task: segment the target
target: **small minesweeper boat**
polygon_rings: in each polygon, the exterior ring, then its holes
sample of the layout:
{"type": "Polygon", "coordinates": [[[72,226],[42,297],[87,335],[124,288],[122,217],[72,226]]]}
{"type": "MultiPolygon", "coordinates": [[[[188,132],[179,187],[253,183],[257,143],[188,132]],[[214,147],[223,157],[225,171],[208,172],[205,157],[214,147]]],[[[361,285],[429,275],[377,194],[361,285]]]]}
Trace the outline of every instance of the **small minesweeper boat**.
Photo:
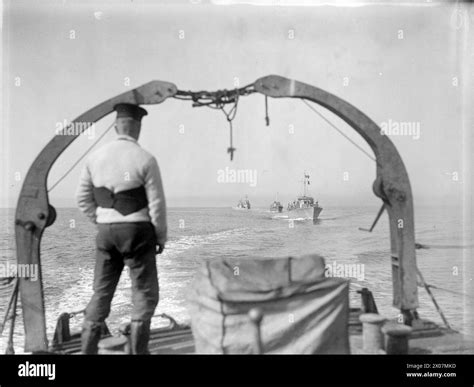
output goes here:
{"type": "MultiPolygon", "coordinates": [[[[382,253],[391,272],[393,296],[379,295],[379,299],[390,303],[399,316],[391,319],[379,314],[372,293],[366,288],[359,289],[362,305],[349,308],[349,276],[336,272],[330,277],[326,271],[324,258],[314,253],[301,257],[264,258],[215,258],[202,263],[196,278],[196,284],[189,290],[191,326],[183,325],[164,315],[171,322],[168,327],[152,329],[149,347],[151,354],[176,353],[355,353],[401,354],[406,353],[474,353],[474,342],[469,335],[459,333],[450,327],[431,291],[432,285],[426,283],[417,265],[416,249],[427,247],[416,242],[413,199],[409,178],[402,159],[395,146],[375,122],[357,108],[338,97],[314,86],[271,74],[239,89],[194,92],[180,90],[171,82],[153,81],[105,101],[79,116],[73,123],[94,123],[113,112],[116,104],[125,102],[141,105],[162,103],[168,98],[192,101],[194,106],[208,106],[221,109],[227,104],[236,104],[238,99],[253,93],[259,93],[267,98],[298,98],[314,110],[310,102],[323,106],[350,125],[371,147],[376,165],[373,192],[384,203],[369,231],[372,230],[383,211],[387,209],[390,250],[382,253]],[[418,290],[419,286],[425,289],[445,324],[443,328],[421,317],[418,290]]],[[[17,265],[36,265],[39,273],[38,279],[22,276],[3,279],[0,283],[3,290],[12,290],[0,331],[10,322],[7,353],[14,353],[13,342],[17,305],[20,300],[24,326],[24,352],[72,354],[80,352],[80,332],[70,332],[69,320],[75,313],[64,313],[59,316],[52,344],[48,338],[43,282],[41,274],[41,238],[46,228],[55,222],[56,211],[49,202],[47,182],[48,174],[56,159],[88,126],[81,125],[81,132],[67,135],[59,133],[49,142],[36,158],[24,179],[16,208],[15,223],[17,265]]],[[[118,336],[111,336],[104,324],[99,353],[128,353],[129,324],[124,324],[118,336]]],[[[305,194],[299,200],[313,216],[318,216],[322,209],[305,194]]],[[[228,151],[232,156],[235,149],[231,143],[228,151]]],[[[298,208],[288,211],[297,215],[298,208]]]]}
{"type": "Polygon", "coordinates": [[[235,208],[236,209],[242,209],[249,210],[251,209],[251,205],[249,200],[247,196],[246,195],[245,199],[240,199],[235,208]]]}
{"type": "Polygon", "coordinates": [[[270,211],[273,212],[277,212],[281,213],[282,212],[284,207],[278,199],[278,192],[274,201],[270,206],[270,211]]]}
{"type": "Polygon", "coordinates": [[[305,173],[303,181],[303,195],[297,197],[297,199],[292,202],[288,203],[287,209],[288,211],[288,218],[293,219],[308,219],[317,220],[323,208],[319,206],[318,202],[314,200],[314,198],[306,195],[306,189],[307,185],[311,185],[309,180],[310,176],[305,173]]]}
{"type": "Polygon", "coordinates": [[[270,211],[273,212],[277,212],[281,213],[282,212],[284,207],[283,206],[279,201],[274,201],[270,206],[270,211]]]}

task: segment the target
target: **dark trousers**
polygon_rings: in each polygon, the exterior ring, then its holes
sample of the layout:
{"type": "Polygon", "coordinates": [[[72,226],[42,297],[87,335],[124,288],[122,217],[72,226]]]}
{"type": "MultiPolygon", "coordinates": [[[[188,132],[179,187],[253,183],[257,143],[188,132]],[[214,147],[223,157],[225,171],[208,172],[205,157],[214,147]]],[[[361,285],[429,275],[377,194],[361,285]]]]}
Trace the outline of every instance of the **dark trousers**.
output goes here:
{"type": "Polygon", "coordinates": [[[96,242],[96,261],[94,277],[94,293],[86,309],[85,320],[96,323],[102,322],[108,317],[113,296],[121,275],[124,265],[128,266],[132,283],[132,301],[133,305],[132,320],[148,321],[152,317],[158,302],[158,296],[159,290],[156,263],[156,237],[153,225],[147,222],[121,223],[99,224],[96,242]]]}

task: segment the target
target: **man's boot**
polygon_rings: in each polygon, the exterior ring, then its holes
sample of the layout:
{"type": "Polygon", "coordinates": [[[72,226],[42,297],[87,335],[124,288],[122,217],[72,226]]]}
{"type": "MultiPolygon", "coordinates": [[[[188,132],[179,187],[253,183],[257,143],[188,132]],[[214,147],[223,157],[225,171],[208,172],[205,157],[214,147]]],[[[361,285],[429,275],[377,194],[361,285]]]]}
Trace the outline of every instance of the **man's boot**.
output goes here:
{"type": "Polygon", "coordinates": [[[100,339],[101,335],[102,327],[102,323],[85,320],[83,324],[82,332],[81,337],[82,346],[81,350],[82,354],[98,354],[98,343],[100,339]]]}
{"type": "Polygon", "coordinates": [[[145,321],[141,320],[133,320],[131,324],[130,337],[130,346],[131,354],[149,354],[148,348],[148,344],[150,335],[150,320],[145,321]]]}

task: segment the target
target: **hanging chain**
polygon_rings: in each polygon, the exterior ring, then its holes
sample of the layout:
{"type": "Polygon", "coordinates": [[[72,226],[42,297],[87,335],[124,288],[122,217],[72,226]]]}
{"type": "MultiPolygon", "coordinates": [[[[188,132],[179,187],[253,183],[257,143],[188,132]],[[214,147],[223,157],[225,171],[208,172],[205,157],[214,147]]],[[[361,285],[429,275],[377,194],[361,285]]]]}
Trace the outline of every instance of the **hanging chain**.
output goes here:
{"type": "Polygon", "coordinates": [[[236,149],[233,145],[233,128],[232,121],[235,119],[237,111],[238,103],[240,96],[245,96],[255,92],[254,85],[251,84],[244,87],[231,90],[224,89],[213,92],[203,91],[195,92],[178,90],[178,91],[174,98],[184,100],[193,100],[193,107],[200,107],[204,106],[209,108],[221,110],[226,117],[229,124],[229,130],[230,144],[226,151],[230,156],[230,160],[233,161],[234,153],[236,149]],[[225,104],[233,104],[232,108],[228,111],[225,110],[225,104]]]}
{"type": "Polygon", "coordinates": [[[265,95],[265,118],[266,126],[268,126],[270,125],[270,121],[268,111],[268,97],[269,96],[265,95]]]}
{"type": "Polygon", "coordinates": [[[198,92],[178,90],[174,98],[184,100],[189,100],[193,101],[193,107],[199,107],[203,106],[216,109],[221,109],[225,105],[234,103],[241,96],[249,95],[255,92],[254,84],[250,84],[243,87],[230,90],[225,89],[212,92],[206,91],[198,91],[198,92]]]}
{"type": "Polygon", "coordinates": [[[236,116],[239,98],[237,94],[233,107],[227,112],[224,108],[224,106],[221,107],[221,110],[224,114],[229,124],[230,145],[227,149],[227,153],[231,154],[230,155],[230,160],[233,161],[234,151],[235,153],[236,149],[233,145],[233,127],[232,122],[236,116]]]}

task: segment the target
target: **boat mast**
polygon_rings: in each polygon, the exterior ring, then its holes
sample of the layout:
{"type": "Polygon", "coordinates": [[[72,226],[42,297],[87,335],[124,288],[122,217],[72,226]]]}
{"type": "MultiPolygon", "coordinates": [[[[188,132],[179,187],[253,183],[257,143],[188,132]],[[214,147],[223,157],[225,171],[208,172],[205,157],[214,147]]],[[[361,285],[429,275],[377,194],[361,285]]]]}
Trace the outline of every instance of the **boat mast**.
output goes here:
{"type": "Polygon", "coordinates": [[[308,180],[308,184],[309,182],[309,178],[310,176],[305,173],[307,172],[304,172],[304,176],[303,183],[304,187],[303,196],[306,197],[306,192],[307,178],[308,180]]]}

